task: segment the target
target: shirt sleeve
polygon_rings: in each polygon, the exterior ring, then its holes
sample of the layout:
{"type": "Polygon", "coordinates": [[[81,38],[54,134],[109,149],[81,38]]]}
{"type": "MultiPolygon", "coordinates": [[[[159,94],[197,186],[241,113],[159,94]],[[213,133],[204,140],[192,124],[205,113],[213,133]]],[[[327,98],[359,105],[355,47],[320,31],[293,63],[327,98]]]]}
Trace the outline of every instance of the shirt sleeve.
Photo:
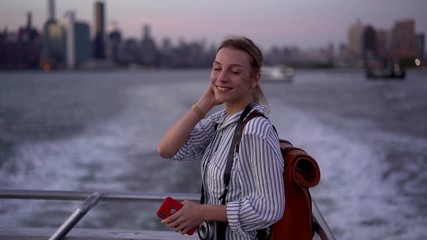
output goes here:
{"type": "Polygon", "coordinates": [[[220,113],[214,113],[206,118],[201,120],[192,130],[186,142],[171,159],[179,161],[190,161],[201,160],[205,150],[211,141],[215,133],[215,126],[218,120],[220,113]]]}
{"type": "Polygon", "coordinates": [[[246,232],[264,228],[269,226],[276,222],[283,216],[285,203],[283,175],[284,171],[284,161],[280,151],[278,135],[269,121],[269,120],[260,117],[249,121],[244,130],[240,146],[239,157],[244,161],[249,161],[248,168],[242,176],[242,178],[249,178],[253,180],[244,179],[240,179],[243,185],[249,189],[249,194],[227,204],[227,212],[230,228],[234,231],[246,236],[246,232]]]}

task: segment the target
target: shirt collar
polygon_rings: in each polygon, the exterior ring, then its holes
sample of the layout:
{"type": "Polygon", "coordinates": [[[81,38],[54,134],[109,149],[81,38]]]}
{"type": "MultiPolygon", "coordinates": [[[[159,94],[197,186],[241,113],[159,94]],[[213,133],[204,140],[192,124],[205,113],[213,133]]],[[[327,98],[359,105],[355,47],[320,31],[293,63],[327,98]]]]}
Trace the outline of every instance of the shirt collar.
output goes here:
{"type": "MultiPolygon", "coordinates": [[[[227,127],[232,124],[237,123],[238,119],[239,121],[240,116],[243,111],[243,109],[240,111],[228,116],[226,114],[225,108],[224,110],[222,110],[221,116],[218,120],[217,122],[218,126],[217,130],[219,130],[227,127]]],[[[266,115],[266,107],[262,105],[258,104],[254,104],[253,108],[252,108],[251,112],[256,110],[257,111],[265,115],[266,115]]]]}

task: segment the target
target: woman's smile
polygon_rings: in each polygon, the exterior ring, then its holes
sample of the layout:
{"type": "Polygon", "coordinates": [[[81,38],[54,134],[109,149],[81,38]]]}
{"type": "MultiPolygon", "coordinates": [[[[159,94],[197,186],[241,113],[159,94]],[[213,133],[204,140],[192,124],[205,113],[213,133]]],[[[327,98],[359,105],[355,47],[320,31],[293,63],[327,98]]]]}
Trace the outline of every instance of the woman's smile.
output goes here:
{"type": "Polygon", "coordinates": [[[224,92],[232,89],[233,88],[227,87],[216,85],[216,87],[219,91],[224,92]]]}

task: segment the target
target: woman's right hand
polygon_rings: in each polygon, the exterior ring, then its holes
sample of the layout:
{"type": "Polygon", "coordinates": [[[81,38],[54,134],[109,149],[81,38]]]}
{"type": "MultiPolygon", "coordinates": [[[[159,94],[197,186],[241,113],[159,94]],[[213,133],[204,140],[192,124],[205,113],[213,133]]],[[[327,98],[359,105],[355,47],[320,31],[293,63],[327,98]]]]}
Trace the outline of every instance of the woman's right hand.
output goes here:
{"type": "Polygon", "coordinates": [[[209,112],[211,109],[217,105],[223,104],[216,99],[214,90],[212,85],[209,85],[209,86],[204,93],[200,98],[197,103],[197,106],[205,113],[209,112]]]}
{"type": "Polygon", "coordinates": [[[200,98],[198,102],[195,104],[198,111],[194,109],[189,109],[186,114],[171,126],[162,138],[160,142],[157,147],[157,153],[164,158],[169,158],[173,157],[184,144],[187,140],[192,130],[196,124],[200,121],[201,117],[207,113],[215,106],[221,103],[216,100],[214,92],[211,85],[208,88],[200,98]]]}

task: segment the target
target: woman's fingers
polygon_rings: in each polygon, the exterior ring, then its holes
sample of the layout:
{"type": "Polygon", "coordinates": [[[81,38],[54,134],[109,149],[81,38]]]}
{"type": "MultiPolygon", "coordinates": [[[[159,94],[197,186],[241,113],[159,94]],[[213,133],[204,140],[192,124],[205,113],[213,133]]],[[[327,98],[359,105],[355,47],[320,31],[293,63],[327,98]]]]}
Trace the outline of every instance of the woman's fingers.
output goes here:
{"type": "Polygon", "coordinates": [[[169,217],[161,221],[161,223],[172,229],[176,232],[180,232],[181,234],[185,234],[189,231],[193,229],[197,225],[199,221],[197,215],[199,204],[195,203],[191,201],[186,201],[182,202],[184,206],[178,211],[169,217]]]}

